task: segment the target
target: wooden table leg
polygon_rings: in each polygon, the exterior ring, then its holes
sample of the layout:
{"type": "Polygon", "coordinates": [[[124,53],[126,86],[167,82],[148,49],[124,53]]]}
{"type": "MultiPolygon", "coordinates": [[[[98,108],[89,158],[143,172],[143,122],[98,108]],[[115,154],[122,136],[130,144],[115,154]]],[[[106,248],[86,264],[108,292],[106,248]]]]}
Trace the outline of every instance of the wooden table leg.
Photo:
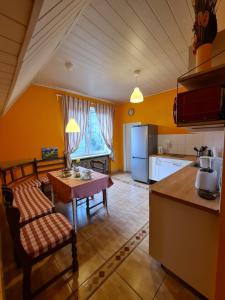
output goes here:
{"type": "Polygon", "coordinates": [[[107,198],[107,191],[105,188],[103,191],[102,189],[103,199],[103,204],[105,207],[107,211],[108,214],[107,198]]]}
{"type": "Polygon", "coordinates": [[[72,218],[74,231],[77,232],[77,224],[76,219],[78,218],[75,217],[76,213],[76,199],[72,199],[72,218]],[[75,200],[75,204],[74,202],[75,200]]]}
{"type": "Polygon", "coordinates": [[[53,205],[55,205],[55,197],[54,192],[52,184],[50,188],[51,190],[51,197],[53,205]]]}

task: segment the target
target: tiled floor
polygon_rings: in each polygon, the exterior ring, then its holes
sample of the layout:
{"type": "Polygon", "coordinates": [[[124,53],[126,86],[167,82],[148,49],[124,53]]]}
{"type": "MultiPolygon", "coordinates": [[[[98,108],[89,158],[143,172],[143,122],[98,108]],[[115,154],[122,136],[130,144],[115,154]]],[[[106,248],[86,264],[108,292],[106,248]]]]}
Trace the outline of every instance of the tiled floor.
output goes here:
{"type": "MultiPolygon", "coordinates": [[[[128,175],[121,174],[113,177],[114,185],[108,190],[108,215],[103,207],[95,211],[89,221],[86,215],[85,205],[78,207],[78,240],[77,244],[79,264],[79,274],[68,273],[54,284],[40,294],[36,299],[61,299],[73,299],[112,300],[126,299],[184,300],[200,299],[178,280],[165,272],[161,267],[148,253],[148,223],[149,219],[148,206],[148,186],[138,183],[133,184],[128,175]]],[[[60,270],[71,263],[71,254],[70,247],[66,247],[50,258],[46,259],[34,268],[32,276],[33,288],[37,288],[60,270]]],[[[4,239],[4,252],[5,272],[6,300],[21,299],[21,271],[15,268],[12,255],[10,239],[7,235],[4,239]]],[[[59,203],[58,208],[71,219],[71,206],[65,206],[59,203]]],[[[94,201],[98,201],[99,194],[94,201]]]]}

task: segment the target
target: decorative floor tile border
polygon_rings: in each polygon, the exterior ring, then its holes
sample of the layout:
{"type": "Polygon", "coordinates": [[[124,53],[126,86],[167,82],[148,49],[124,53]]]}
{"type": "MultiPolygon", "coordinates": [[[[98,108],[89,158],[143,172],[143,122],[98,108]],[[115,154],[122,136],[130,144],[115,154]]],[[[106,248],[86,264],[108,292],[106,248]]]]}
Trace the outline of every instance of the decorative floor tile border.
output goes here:
{"type": "Polygon", "coordinates": [[[132,181],[131,182],[128,178],[127,180],[116,176],[113,176],[112,178],[113,180],[117,180],[130,185],[140,188],[147,190],[149,190],[149,186],[144,184],[132,181]]]}
{"type": "Polygon", "coordinates": [[[140,230],[136,232],[132,238],[130,239],[117,251],[99,268],[83,283],[80,286],[68,299],[76,299],[80,298],[82,299],[86,299],[90,298],[93,294],[110,276],[121,264],[143,240],[149,233],[149,222],[147,222],[140,230]]]}

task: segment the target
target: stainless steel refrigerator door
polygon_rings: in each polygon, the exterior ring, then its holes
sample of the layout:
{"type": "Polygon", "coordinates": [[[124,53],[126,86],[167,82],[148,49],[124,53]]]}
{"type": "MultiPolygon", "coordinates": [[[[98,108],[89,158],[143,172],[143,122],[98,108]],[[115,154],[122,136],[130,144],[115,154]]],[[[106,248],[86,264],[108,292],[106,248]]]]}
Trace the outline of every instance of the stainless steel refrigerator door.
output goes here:
{"type": "Polygon", "coordinates": [[[131,137],[131,141],[132,157],[147,158],[148,158],[148,126],[134,126],[133,128],[132,126],[131,137]]]}
{"type": "Polygon", "coordinates": [[[147,183],[149,179],[148,176],[148,159],[138,158],[132,158],[131,167],[132,173],[132,177],[133,179],[138,181],[145,182],[147,183]]]}

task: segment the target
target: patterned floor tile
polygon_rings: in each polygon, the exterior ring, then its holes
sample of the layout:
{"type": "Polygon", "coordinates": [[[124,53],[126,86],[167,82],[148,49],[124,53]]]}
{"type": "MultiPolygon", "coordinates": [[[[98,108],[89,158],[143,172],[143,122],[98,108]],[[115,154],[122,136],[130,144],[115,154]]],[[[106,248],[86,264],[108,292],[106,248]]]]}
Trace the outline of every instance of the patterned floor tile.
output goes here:
{"type": "MultiPolygon", "coordinates": [[[[114,273],[100,286],[100,287],[94,294],[94,295],[90,297],[90,300],[110,300],[114,299],[119,300],[136,300],[141,299],[127,284],[125,281],[120,278],[118,274],[114,273]]],[[[82,299],[82,294],[81,296],[80,294],[81,298],[80,297],[78,298],[82,299]]]]}
{"type": "Polygon", "coordinates": [[[198,296],[193,293],[186,287],[177,280],[169,275],[167,275],[157,294],[155,299],[158,300],[199,300],[204,298],[198,296]]]}
{"type": "Polygon", "coordinates": [[[88,299],[106,280],[121,264],[132,252],[144,238],[148,235],[149,225],[147,224],[144,226],[129,240],[117,251],[97,270],[82,284],[73,296],[74,297],[78,297],[78,295],[82,295],[82,299],[88,299]]]}
{"type": "Polygon", "coordinates": [[[156,261],[143,251],[136,248],[117,269],[117,273],[135,290],[137,294],[141,296],[141,298],[146,300],[153,299],[157,291],[162,283],[165,276],[165,273],[161,267],[156,261]]]}
{"type": "Polygon", "coordinates": [[[111,256],[126,242],[126,238],[119,233],[116,229],[111,226],[105,226],[105,227],[99,230],[97,234],[93,237],[89,239],[89,242],[97,251],[104,259],[108,259],[111,256]]]}

